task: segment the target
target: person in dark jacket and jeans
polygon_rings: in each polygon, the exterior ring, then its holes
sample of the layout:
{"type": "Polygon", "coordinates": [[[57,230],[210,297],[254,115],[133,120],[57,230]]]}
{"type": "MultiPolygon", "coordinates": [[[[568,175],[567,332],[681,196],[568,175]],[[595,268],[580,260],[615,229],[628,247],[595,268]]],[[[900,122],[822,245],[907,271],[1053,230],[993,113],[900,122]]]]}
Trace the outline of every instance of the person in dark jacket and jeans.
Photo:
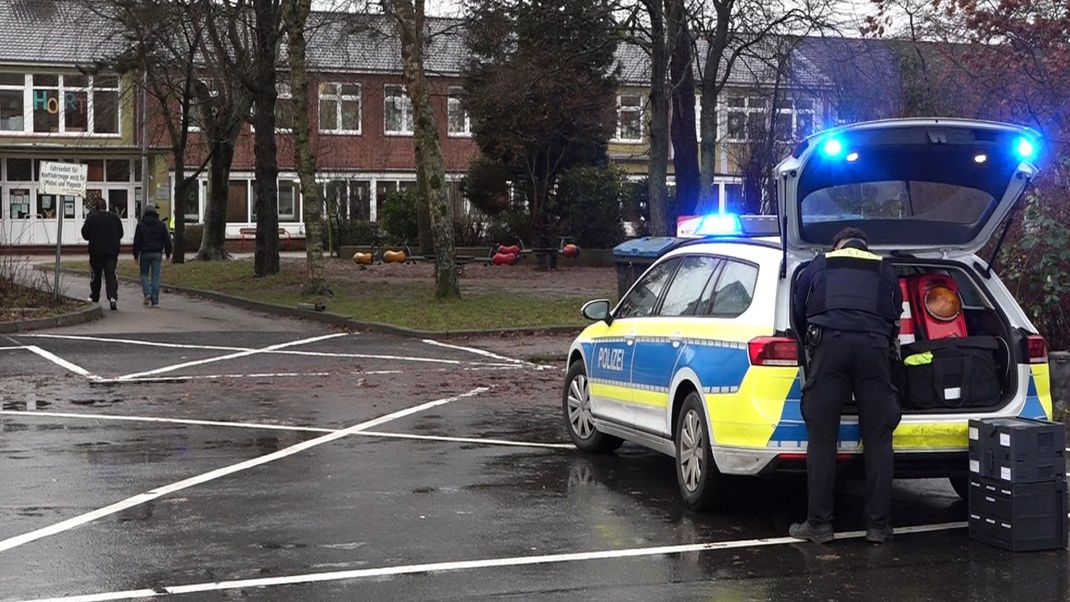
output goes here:
{"type": "Polygon", "coordinates": [[[82,237],[89,242],[90,267],[92,271],[90,300],[95,303],[99,302],[102,274],[106,282],[106,293],[112,310],[117,310],[117,300],[118,284],[116,274],[116,267],[120,249],[120,243],[124,233],[122,223],[117,214],[107,211],[104,199],[98,197],[87,200],[91,210],[81,230],[82,237]]]}
{"type": "Polygon", "coordinates": [[[160,275],[162,261],[164,254],[170,260],[173,249],[171,238],[166,226],[159,218],[156,207],[150,204],[146,208],[142,218],[136,228],[133,249],[133,257],[140,262],[140,279],[144,296],[144,305],[159,306],[160,275]]]}

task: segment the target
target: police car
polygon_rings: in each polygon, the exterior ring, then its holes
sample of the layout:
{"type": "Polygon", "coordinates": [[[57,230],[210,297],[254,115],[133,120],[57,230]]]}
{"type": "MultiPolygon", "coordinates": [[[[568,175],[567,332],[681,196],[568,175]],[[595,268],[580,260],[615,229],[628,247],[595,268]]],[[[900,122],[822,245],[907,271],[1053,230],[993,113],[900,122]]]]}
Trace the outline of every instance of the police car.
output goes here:
{"type": "MultiPolygon", "coordinates": [[[[1034,161],[1040,140],[1035,131],[1010,125],[970,120],[916,119],[861,123],[811,136],[777,167],[779,210],[772,237],[744,233],[748,221],[726,214],[707,216],[692,225],[698,238],[677,240],[635,282],[614,308],[606,299],[587,302],[581,312],[593,321],[570,346],[562,404],[565,425],[575,446],[587,452],[610,452],[627,440],[674,457],[680,493],[691,508],[708,508],[716,498],[722,475],[761,475],[804,471],[807,434],[800,407],[805,358],[801,359],[789,313],[793,282],[803,266],[828,248],[835,233],[848,225],[867,231],[871,249],[892,261],[905,294],[900,340],[903,344],[946,337],[987,337],[999,343],[992,360],[998,377],[996,396],[983,405],[961,403],[963,392],[951,386],[938,391],[943,402],[932,407],[902,395],[903,419],[894,434],[897,477],[948,477],[959,495],[965,495],[969,468],[967,421],[972,418],[1018,416],[1050,419],[1051,409],[1046,343],[994,271],[995,252],[981,255],[981,249],[995,234],[1001,244],[1004,226],[1036,171],[1034,161]]],[[[840,425],[839,458],[848,472],[861,464],[861,437],[854,408],[848,405],[840,425]]]]}

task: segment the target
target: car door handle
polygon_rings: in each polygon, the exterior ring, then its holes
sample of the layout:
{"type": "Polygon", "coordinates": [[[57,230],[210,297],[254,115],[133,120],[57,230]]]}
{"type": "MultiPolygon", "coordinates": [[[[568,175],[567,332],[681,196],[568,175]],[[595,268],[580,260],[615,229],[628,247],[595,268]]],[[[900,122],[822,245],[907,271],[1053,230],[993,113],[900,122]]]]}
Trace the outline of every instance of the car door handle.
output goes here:
{"type": "Polygon", "coordinates": [[[627,345],[633,345],[635,341],[636,335],[633,333],[629,333],[624,335],[624,338],[627,345]]]}
{"type": "Polygon", "coordinates": [[[677,348],[681,346],[683,342],[683,338],[681,334],[674,334],[668,338],[671,342],[673,347],[677,348]]]}

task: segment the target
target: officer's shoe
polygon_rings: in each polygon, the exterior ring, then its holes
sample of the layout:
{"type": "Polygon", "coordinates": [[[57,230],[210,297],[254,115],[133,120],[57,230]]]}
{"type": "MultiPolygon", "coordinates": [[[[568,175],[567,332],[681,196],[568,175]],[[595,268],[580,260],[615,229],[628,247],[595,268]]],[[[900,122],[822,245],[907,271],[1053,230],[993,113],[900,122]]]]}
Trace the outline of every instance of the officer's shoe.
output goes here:
{"type": "Polygon", "coordinates": [[[889,526],[885,527],[867,527],[865,539],[868,543],[876,544],[882,544],[894,537],[894,530],[889,526]]]}
{"type": "Polygon", "coordinates": [[[832,526],[829,524],[818,526],[814,526],[808,521],[801,523],[795,523],[790,526],[789,531],[790,536],[798,539],[811,541],[817,543],[827,543],[833,541],[835,537],[832,526]]]}

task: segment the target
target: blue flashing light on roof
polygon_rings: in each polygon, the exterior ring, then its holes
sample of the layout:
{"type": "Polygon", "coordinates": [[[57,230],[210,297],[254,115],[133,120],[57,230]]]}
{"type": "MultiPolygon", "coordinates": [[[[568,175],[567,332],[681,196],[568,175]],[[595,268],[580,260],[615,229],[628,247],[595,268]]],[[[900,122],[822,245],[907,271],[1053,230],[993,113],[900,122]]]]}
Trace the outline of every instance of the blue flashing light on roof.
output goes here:
{"type": "Polygon", "coordinates": [[[824,155],[828,157],[837,157],[841,155],[844,149],[843,144],[839,139],[832,137],[834,138],[829,138],[824,141],[821,146],[821,150],[824,155]]]}
{"type": "Polygon", "coordinates": [[[725,213],[718,213],[704,216],[696,229],[695,233],[699,235],[708,236],[739,236],[743,234],[743,229],[739,218],[737,215],[725,213]]]}
{"type": "Polygon", "coordinates": [[[1030,139],[1023,136],[1016,139],[1014,145],[1014,149],[1019,158],[1023,160],[1033,159],[1037,151],[1037,145],[1030,139]]]}

